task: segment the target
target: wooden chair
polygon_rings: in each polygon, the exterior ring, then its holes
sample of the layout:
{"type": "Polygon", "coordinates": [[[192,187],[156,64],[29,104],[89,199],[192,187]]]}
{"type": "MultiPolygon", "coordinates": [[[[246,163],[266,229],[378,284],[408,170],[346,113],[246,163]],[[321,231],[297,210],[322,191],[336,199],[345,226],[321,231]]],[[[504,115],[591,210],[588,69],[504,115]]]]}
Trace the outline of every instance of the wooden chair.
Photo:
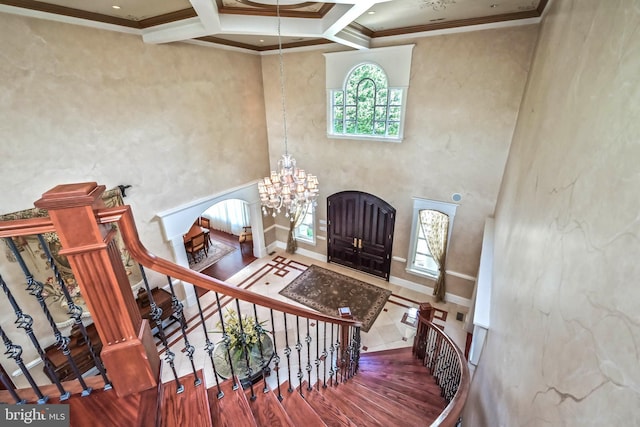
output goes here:
{"type": "Polygon", "coordinates": [[[244,226],[243,229],[244,231],[240,233],[239,237],[239,241],[241,249],[241,253],[244,253],[244,246],[248,244],[249,248],[253,248],[253,241],[252,237],[251,226],[244,226]]]}
{"type": "Polygon", "coordinates": [[[187,253],[191,255],[192,260],[195,262],[195,255],[201,250],[205,251],[205,256],[207,256],[208,243],[204,232],[203,232],[196,235],[190,240],[185,244],[185,249],[187,253]]]}
{"type": "Polygon", "coordinates": [[[211,228],[210,221],[209,219],[204,217],[200,217],[200,223],[199,225],[204,228],[209,229],[211,228]]]}

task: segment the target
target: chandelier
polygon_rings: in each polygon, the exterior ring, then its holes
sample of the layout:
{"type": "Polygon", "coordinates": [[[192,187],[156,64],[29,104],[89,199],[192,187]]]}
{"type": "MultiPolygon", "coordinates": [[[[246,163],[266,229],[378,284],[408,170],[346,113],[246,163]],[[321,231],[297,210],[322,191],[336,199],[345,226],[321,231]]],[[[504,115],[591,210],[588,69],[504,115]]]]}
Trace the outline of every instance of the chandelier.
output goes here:
{"type": "Polygon", "coordinates": [[[319,192],[317,176],[309,174],[296,166],[296,161],[288,152],[287,130],[284,85],[284,72],[280,20],[280,9],[278,0],[276,4],[280,78],[284,139],[284,154],[278,162],[276,171],[271,171],[270,176],[264,178],[258,183],[258,187],[263,213],[266,217],[270,213],[274,217],[282,212],[292,221],[301,213],[305,214],[311,206],[312,210],[317,204],[316,200],[319,192]]]}

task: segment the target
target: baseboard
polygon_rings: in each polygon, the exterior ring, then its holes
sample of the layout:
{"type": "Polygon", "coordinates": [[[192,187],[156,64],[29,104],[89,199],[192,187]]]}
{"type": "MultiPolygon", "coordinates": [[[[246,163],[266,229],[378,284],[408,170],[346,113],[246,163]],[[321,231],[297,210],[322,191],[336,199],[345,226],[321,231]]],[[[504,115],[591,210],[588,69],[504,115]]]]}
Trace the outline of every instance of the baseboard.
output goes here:
{"type": "MultiPolygon", "coordinates": [[[[297,254],[323,262],[327,262],[327,257],[324,255],[308,250],[301,248],[297,248],[296,251],[297,254]]],[[[278,248],[286,250],[286,243],[280,241],[276,241],[275,244],[269,245],[270,247],[273,245],[278,248]]]]}
{"type": "MultiPolygon", "coordinates": [[[[420,284],[404,279],[394,276],[390,276],[389,282],[396,285],[401,286],[414,291],[425,293],[432,296],[434,288],[426,285],[420,284]]],[[[445,295],[445,301],[467,307],[471,307],[473,302],[469,299],[458,296],[447,292],[445,295]]]]}

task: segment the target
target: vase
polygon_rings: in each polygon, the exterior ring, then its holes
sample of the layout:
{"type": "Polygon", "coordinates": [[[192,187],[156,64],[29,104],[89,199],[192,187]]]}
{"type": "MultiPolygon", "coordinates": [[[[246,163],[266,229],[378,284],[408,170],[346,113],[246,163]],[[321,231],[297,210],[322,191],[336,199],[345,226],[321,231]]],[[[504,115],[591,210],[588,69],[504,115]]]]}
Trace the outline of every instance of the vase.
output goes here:
{"type": "Polygon", "coordinates": [[[239,348],[228,349],[222,341],[217,343],[213,353],[213,359],[215,366],[216,372],[221,379],[229,379],[233,373],[240,381],[244,389],[245,388],[261,379],[266,374],[270,373],[269,365],[274,355],[273,341],[269,335],[265,334],[261,336],[260,344],[255,344],[246,350],[239,348]]]}

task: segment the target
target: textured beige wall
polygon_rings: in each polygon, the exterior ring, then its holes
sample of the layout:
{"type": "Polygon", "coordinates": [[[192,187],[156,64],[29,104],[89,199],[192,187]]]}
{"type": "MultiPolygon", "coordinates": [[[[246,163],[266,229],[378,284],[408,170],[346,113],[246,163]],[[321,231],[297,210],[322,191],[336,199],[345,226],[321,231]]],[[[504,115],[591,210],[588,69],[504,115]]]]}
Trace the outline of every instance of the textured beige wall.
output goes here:
{"type": "MultiPolygon", "coordinates": [[[[536,25],[407,40],[403,44],[414,43],[404,142],[398,144],[392,143],[330,139],[326,137],[325,57],[318,51],[285,54],[285,80],[289,149],[302,167],[318,176],[320,187],[318,218],[326,220],[326,198],[333,193],[346,190],[356,190],[371,193],[387,201],[397,209],[393,256],[407,258],[411,226],[412,196],[450,202],[452,193],[459,192],[463,197],[458,210],[446,269],[472,276],[477,273],[484,220],[493,212],[537,34],[536,25]]],[[[263,73],[271,162],[275,163],[284,150],[277,59],[276,55],[263,57],[263,73]]],[[[471,299],[474,281],[451,278],[449,292],[471,299]]],[[[405,273],[406,263],[393,261],[391,275],[432,286],[432,281],[405,273]]],[[[326,241],[320,239],[315,247],[299,244],[303,248],[326,254],[326,241]]],[[[278,239],[286,241],[286,231],[278,230],[278,239]]]]}
{"type": "MultiPolygon", "coordinates": [[[[268,172],[268,156],[260,58],[256,56],[183,44],[146,46],[139,37],[57,23],[0,14],[0,214],[33,207],[33,202],[54,185],[73,182],[96,181],[109,187],[125,183],[133,185],[125,201],[132,206],[142,242],[152,253],[172,259],[172,253],[163,240],[158,222],[154,218],[157,213],[259,178],[268,172]]],[[[25,281],[16,264],[0,263],[0,273],[16,292],[25,281]]],[[[25,347],[25,362],[35,359],[35,352],[24,334],[14,334],[11,327],[10,335],[25,347]]],[[[0,298],[0,323],[12,324],[15,317],[5,298],[0,298]]],[[[16,297],[27,312],[35,313],[33,299],[18,291],[16,297]]],[[[37,331],[45,346],[51,343],[51,333],[37,331]]]]}
{"type": "Polygon", "coordinates": [[[269,171],[260,57],[184,44],[146,45],[139,37],[57,23],[0,14],[0,142],[0,156],[2,163],[0,214],[30,208],[43,192],[60,183],[95,181],[108,187],[126,183],[133,185],[125,201],[132,205],[142,240],[152,252],[165,257],[172,256],[161,235],[159,225],[153,218],[157,213],[259,178],[269,171]]]}
{"type": "Polygon", "coordinates": [[[640,313],[638,309],[640,266],[637,259],[640,235],[640,178],[638,162],[640,158],[640,9],[637,1],[555,0],[544,19],[496,211],[495,258],[490,330],[473,382],[464,424],[472,426],[640,426],[640,313]]]}

